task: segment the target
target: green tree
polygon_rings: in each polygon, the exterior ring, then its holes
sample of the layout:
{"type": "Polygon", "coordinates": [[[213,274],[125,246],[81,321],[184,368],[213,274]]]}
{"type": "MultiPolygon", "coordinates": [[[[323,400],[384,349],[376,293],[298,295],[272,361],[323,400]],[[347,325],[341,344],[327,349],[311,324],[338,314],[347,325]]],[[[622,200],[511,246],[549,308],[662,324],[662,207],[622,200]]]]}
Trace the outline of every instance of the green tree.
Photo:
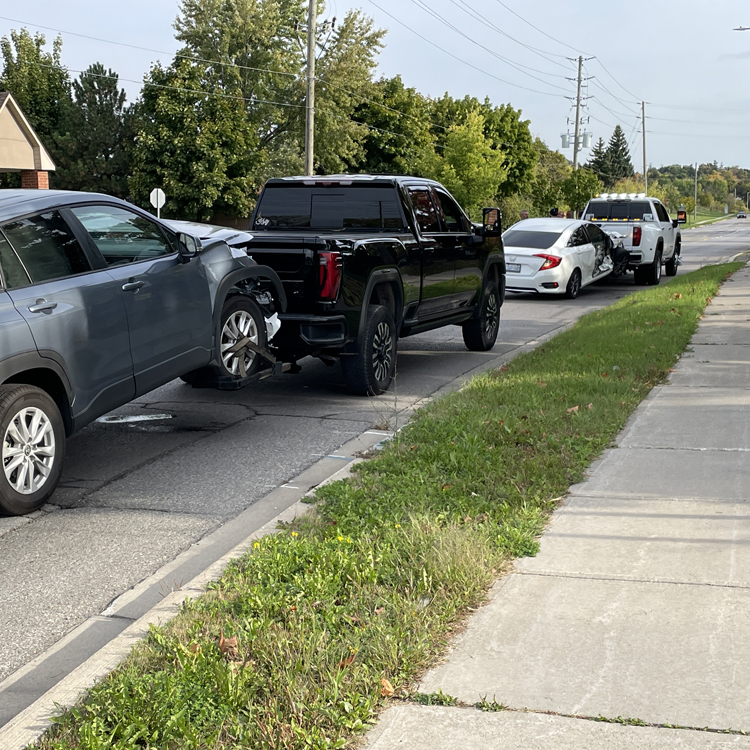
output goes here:
{"type": "Polygon", "coordinates": [[[446,144],[450,127],[456,124],[464,123],[471,113],[478,112],[484,120],[483,130],[492,150],[502,155],[503,170],[497,174],[502,178],[498,183],[496,193],[500,197],[509,196],[529,188],[534,168],[538,157],[534,148],[528,120],[521,120],[521,110],[516,110],[508,104],[496,106],[487,98],[482,102],[473,97],[467,96],[462,99],[454,99],[447,94],[433,103],[431,114],[433,122],[433,133],[436,137],[438,150],[446,144]]]}
{"type": "Polygon", "coordinates": [[[576,212],[583,210],[589,199],[601,191],[602,184],[596,174],[588,169],[584,168],[580,168],[569,175],[562,184],[561,190],[564,199],[568,206],[576,212]]]}
{"type": "Polygon", "coordinates": [[[626,137],[619,123],[615,128],[607,147],[606,153],[610,171],[608,184],[612,185],[618,180],[634,176],[634,171],[630,156],[626,137]]]}
{"type": "Polygon", "coordinates": [[[494,201],[499,185],[503,183],[507,176],[504,154],[493,147],[492,142],[485,134],[485,118],[477,109],[467,114],[463,123],[450,126],[445,137],[443,149],[438,150],[426,159],[420,170],[424,175],[437,180],[445,185],[473,219],[481,218],[481,208],[494,201]]]}
{"type": "Polygon", "coordinates": [[[608,188],[614,183],[610,180],[611,168],[606,147],[602,138],[600,137],[592,149],[589,161],[586,166],[590,171],[594,173],[601,182],[608,188]]]}
{"type": "Polygon", "coordinates": [[[435,138],[430,121],[430,101],[415,90],[404,85],[400,75],[390,79],[382,78],[375,83],[368,99],[358,106],[354,113],[354,118],[371,126],[362,143],[365,158],[351,166],[365,172],[414,174],[429,155],[434,153],[435,138]]]}
{"type": "Polygon", "coordinates": [[[168,69],[156,64],[148,74],[134,124],[135,145],[132,154],[132,173],[129,186],[135,201],[147,207],[149,192],[156,187],[162,188],[167,197],[163,215],[205,221],[217,217],[248,216],[253,198],[253,175],[257,172],[258,138],[246,116],[246,104],[237,88],[220,87],[211,64],[197,65],[183,58],[178,58],[168,69]]]}
{"type": "Polygon", "coordinates": [[[51,147],[50,139],[58,131],[65,107],[70,101],[70,80],[67,72],[61,63],[62,40],[59,36],[53,41],[52,52],[45,51],[46,37],[39,32],[32,36],[27,29],[23,28],[19,31],[11,30],[10,39],[3,37],[0,42],[3,59],[3,71],[0,83],[1,89],[11,93],[46,146],[51,147]]]}
{"type": "Polygon", "coordinates": [[[535,214],[544,216],[548,215],[550,209],[563,206],[566,202],[562,187],[572,170],[565,156],[549,149],[541,139],[536,138],[533,145],[538,157],[531,184],[530,196],[535,214]]]}
{"type": "Polygon", "coordinates": [[[55,177],[55,186],[65,189],[101,192],[124,198],[128,195],[129,156],[126,150],[129,111],[125,108],[126,95],[124,90],[119,88],[117,74],[110,70],[106,70],[102,64],[96,62],[72,81],[73,101],[66,104],[59,126],[61,132],[55,135],[55,155],[58,168],[55,177]]]}
{"type": "MultiPolygon", "coordinates": [[[[185,44],[184,55],[223,63],[215,68],[219,86],[237,90],[247,100],[246,117],[257,138],[258,157],[253,177],[256,188],[268,177],[301,171],[304,144],[306,49],[300,28],[305,24],[307,4],[304,0],[184,0],[176,24],[177,38],[185,44]]],[[[369,129],[351,118],[357,107],[370,91],[372,75],[384,32],[374,28],[371,20],[359,11],[349,11],[338,25],[319,26],[316,65],[316,135],[315,160],[318,171],[338,171],[365,158],[362,143],[369,129]]]]}

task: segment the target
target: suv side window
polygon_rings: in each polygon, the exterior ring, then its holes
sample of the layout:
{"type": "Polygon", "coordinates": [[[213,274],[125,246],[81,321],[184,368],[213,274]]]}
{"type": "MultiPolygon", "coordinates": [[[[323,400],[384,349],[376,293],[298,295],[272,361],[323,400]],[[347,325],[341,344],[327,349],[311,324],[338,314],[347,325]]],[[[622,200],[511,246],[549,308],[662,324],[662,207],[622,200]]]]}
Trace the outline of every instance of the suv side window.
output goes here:
{"type": "Polygon", "coordinates": [[[581,246],[587,244],[588,244],[589,240],[586,234],[585,228],[584,226],[580,226],[575,229],[570,238],[568,242],[568,246],[571,247],[581,246]]]}
{"type": "Polygon", "coordinates": [[[105,205],[77,206],[69,208],[89,234],[99,250],[108,266],[127,264],[171,254],[174,250],[157,224],[148,219],[123,208],[105,205]]]}
{"type": "Polygon", "coordinates": [[[409,188],[409,193],[411,201],[420,231],[422,234],[436,233],[441,231],[440,223],[429,190],[422,188],[409,188]]]}
{"type": "Polygon", "coordinates": [[[466,223],[462,211],[453,199],[444,192],[440,190],[434,190],[442,211],[445,226],[448,232],[467,232],[466,223]]]}
{"type": "Polygon", "coordinates": [[[15,253],[10,245],[4,237],[0,234],[0,269],[2,272],[2,277],[0,280],[0,285],[4,284],[6,289],[11,289],[26,285],[30,283],[30,279],[18,257],[15,253]]]}
{"type": "MultiPolygon", "coordinates": [[[[78,241],[58,211],[53,211],[33,217],[14,221],[3,226],[3,232],[14,249],[23,267],[33,283],[37,283],[87,272],[92,270],[90,263],[78,241]]],[[[3,268],[7,262],[10,269],[11,262],[6,260],[7,256],[3,253],[3,268]]],[[[21,280],[16,267],[16,278],[21,280]]]]}

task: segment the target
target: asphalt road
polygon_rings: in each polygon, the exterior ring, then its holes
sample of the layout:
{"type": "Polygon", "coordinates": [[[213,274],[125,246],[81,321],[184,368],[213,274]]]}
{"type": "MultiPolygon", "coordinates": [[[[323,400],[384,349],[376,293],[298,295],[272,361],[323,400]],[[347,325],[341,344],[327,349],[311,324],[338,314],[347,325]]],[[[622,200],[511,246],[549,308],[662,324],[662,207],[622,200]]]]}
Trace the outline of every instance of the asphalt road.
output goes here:
{"type": "MultiPolygon", "coordinates": [[[[458,327],[449,327],[400,341],[396,385],[388,394],[370,400],[347,395],[339,369],[308,358],[300,374],[286,374],[234,393],[196,390],[178,380],[109,415],[118,417],[149,416],[149,421],[98,421],[70,439],[62,483],[44,512],[22,519],[0,519],[0,682],[49,648],[82,622],[106,610],[113,600],[218,528],[230,536],[239,514],[365,430],[399,427],[413,406],[475,369],[565,326],[587,312],[607,305],[634,290],[631,273],[624,279],[587,287],[576,301],[510,294],[504,305],[499,339],[492,353],[467,352],[458,327]]],[[[124,616],[102,619],[101,627],[77,645],[51,655],[40,667],[11,685],[0,683],[0,726],[88,655],[92,648],[121,631],[130,621],[124,616]]],[[[750,221],[732,220],[684,232],[681,273],[724,260],[750,248],[750,221]]]]}

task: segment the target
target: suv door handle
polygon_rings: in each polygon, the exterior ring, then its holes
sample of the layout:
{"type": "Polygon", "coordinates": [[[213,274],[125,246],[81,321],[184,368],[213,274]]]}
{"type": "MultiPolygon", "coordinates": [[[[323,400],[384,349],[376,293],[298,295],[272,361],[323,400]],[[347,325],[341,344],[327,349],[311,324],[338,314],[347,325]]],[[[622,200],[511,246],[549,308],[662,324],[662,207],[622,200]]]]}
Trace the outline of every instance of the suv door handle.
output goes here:
{"type": "Polygon", "coordinates": [[[136,291],[145,285],[144,281],[129,280],[129,281],[121,286],[122,290],[125,291],[136,291]]]}
{"type": "Polygon", "coordinates": [[[29,312],[34,313],[44,312],[51,311],[57,307],[57,302],[48,302],[43,299],[39,299],[36,304],[32,305],[28,307],[29,312]]]}

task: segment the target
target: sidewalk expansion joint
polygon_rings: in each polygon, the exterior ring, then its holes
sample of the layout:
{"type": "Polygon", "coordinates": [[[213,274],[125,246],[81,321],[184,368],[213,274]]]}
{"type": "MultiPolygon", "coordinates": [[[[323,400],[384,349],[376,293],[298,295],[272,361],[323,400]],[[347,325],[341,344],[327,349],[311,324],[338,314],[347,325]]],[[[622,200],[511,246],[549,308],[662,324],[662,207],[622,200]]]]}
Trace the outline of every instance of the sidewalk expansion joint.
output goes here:
{"type": "Polygon", "coordinates": [[[457,708],[465,710],[476,710],[488,713],[495,713],[504,712],[518,714],[524,714],[543,715],[635,727],[686,730],[698,732],[730,735],[747,736],[748,731],[730,728],[724,729],[705,726],[703,727],[675,724],[667,722],[649,722],[636,718],[618,716],[614,717],[597,716],[581,714],[574,714],[549,710],[522,708],[512,708],[497,702],[495,698],[489,701],[485,697],[478,703],[468,703],[438,691],[438,693],[428,694],[417,693],[403,698],[396,698],[394,702],[425,706],[437,706],[457,708]]]}
{"type": "Polygon", "coordinates": [[[739,453],[750,452],[750,448],[725,448],[717,447],[713,448],[681,446],[679,447],[657,446],[641,445],[621,445],[616,448],[627,450],[627,449],[667,451],[682,451],[705,452],[718,452],[739,453]]]}
{"type": "Polygon", "coordinates": [[[741,590],[749,590],[750,586],[706,581],[683,581],[667,579],[648,579],[620,576],[613,576],[544,572],[530,572],[518,570],[514,570],[512,574],[531,577],[539,577],[584,580],[589,580],[661,585],[702,587],[721,588],[741,590]]]}

